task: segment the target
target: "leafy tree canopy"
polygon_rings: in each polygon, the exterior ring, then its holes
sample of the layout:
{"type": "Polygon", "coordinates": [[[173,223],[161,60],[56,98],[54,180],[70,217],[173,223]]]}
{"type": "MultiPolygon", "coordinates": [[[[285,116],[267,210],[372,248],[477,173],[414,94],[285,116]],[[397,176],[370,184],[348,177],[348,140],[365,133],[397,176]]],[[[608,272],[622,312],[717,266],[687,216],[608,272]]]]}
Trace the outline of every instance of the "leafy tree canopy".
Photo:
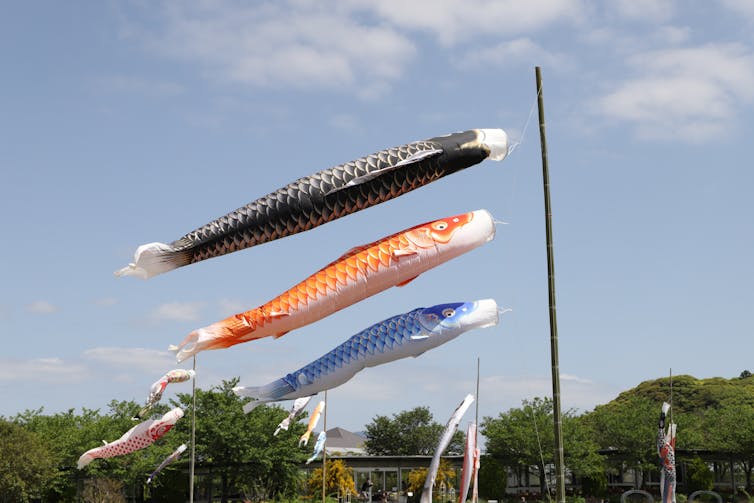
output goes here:
{"type": "MultiPolygon", "coordinates": [[[[433,455],[446,425],[435,422],[428,407],[416,407],[416,408],[394,414],[392,419],[385,416],[376,416],[366,427],[366,433],[365,450],[372,455],[433,455]]],[[[444,454],[463,454],[464,442],[464,434],[457,431],[444,454]]]]}
{"type": "Polygon", "coordinates": [[[39,489],[56,475],[54,459],[40,437],[36,434],[15,423],[0,419],[0,502],[26,501],[33,496],[39,496],[39,489]]]}

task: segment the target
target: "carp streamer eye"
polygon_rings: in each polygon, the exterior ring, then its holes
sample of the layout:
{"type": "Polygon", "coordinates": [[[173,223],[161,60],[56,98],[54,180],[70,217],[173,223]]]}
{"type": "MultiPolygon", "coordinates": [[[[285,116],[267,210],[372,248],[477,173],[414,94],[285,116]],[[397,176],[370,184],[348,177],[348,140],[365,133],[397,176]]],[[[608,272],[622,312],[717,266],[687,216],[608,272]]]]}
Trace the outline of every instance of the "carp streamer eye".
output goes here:
{"type": "Polygon", "coordinates": [[[455,313],[455,310],[451,308],[447,308],[442,311],[442,315],[446,318],[452,317],[455,313]]]}
{"type": "Polygon", "coordinates": [[[443,221],[444,222],[438,222],[433,225],[434,229],[441,231],[442,231],[448,228],[448,224],[447,223],[443,221]]]}

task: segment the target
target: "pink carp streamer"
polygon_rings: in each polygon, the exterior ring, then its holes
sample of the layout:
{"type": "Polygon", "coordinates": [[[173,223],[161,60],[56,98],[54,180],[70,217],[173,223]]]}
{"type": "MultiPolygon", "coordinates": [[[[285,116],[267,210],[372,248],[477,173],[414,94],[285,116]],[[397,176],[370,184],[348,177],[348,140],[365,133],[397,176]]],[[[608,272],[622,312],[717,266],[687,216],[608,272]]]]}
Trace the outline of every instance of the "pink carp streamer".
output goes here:
{"type": "Polygon", "coordinates": [[[467,427],[465,448],[464,453],[464,459],[462,469],[461,483],[459,489],[459,496],[458,503],[465,503],[469,487],[471,485],[472,475],[476,473],[476,423],[470,422],[467,427]]]}
{"type": "Polygon", "coordinates": [[[195,370],[174,369],[167,372],[151,385],[149,396],[145,405],[133,419],[142,419],[156,403],[160,401],[165,389],[169,383],[175,383],[186,382],[195,376],[195,370]]]}
{"type": "Polygon", "coordinates": [[[147,447],[167,433],[184,414],[182,409],[174,408],[159,419],[150,420],[140,423],[129,430],[117,440],[89,450],[80,456],[76,468],[81,469],[97,458],[107,458],[124,455],[147,447]]]}

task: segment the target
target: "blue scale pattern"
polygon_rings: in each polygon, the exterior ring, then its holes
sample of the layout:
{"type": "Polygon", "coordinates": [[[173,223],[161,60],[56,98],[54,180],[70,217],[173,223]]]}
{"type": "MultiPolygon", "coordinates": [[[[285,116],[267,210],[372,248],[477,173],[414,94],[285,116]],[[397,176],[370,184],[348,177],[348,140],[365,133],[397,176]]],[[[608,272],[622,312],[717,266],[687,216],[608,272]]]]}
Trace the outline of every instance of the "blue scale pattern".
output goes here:
{"type": "Polygon", "coordinates": [[[418,308],[409,312],[390,318],[374,325],[353,336],[343,343],[313,362],[292,373],[288,374],[281,379],[295,390],[318,379],[354,362],[364,360],[371,356],[389,351],[401,346],[413,335],[421,333],[423,329],[418,318],[424,308],[418,308]],[[301,374],[306,378],[299,381],[301,374]]]}

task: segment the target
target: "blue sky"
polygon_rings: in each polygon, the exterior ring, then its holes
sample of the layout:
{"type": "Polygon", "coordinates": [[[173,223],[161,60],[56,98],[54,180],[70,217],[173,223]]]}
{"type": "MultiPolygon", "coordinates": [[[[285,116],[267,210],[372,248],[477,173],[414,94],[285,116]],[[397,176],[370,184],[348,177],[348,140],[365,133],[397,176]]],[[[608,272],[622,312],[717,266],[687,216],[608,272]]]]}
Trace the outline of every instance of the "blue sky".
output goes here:
{"type": "MultiPolygon", "coordinates": [[[[754,7],[743,0],[713,2],[548,0],[522,2],[469,0],[399,1],[344,0],[325,3],[301,0],[284,2],[23,2],[3,5],[0,26],[3,90],[0,99],[0,211],[4,236],[0,254],[0,378],[0,416],[43,405],[48,413],[82,407],[105,409],[111,399],[143,401],[153,380],[176,365],[167,348],[193,329],[266,302],[348,250],[423,221],[485,207],[503,222],[493,242],[427,273],[405,287],[389,290],[278,340],[261,340],[198,355],[198,385],[205,388],[237,375],[245,385],[261,385],[302,366],[368,325],[419,306],[490,297],[511,310],[496,328],[474,331],[420,357],[366,370],[329,394],[328,424],[359,431],[373,417],[427,404],[442,423],[474,385],[477,357],[481,358],[480,415],[491,415],[550,392],[550,360],[541,168],[536,118],[526,127],[535,102],[534,66],[542,66],[551,175],[563,406],[588,410],[644,380],[675,374],[734,377],[752,364],[752,181],[749,141],[754,121],[754,7]],[[503,163],[487,161],[395,200],[301,234],[170,272],[147,281],[112,276],[142,243],[174,239],[297,178],[388,147],[460,130],[500,127],[522,143],[503,163]]],[[[191,388],[177,383],[166,395],[191,388]]]]}

